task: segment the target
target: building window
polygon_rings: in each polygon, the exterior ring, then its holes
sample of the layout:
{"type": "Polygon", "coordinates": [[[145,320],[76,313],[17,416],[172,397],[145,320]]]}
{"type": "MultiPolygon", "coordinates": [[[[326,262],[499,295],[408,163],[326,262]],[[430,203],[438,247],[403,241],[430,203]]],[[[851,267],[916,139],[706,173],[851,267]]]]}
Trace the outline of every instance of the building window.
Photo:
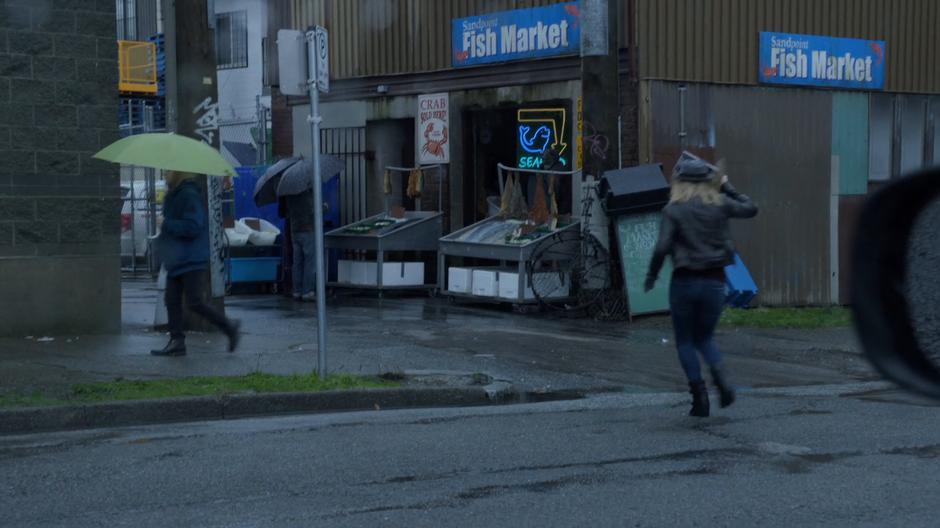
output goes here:
{"type": "Polygon", "coordinates": [[[136,13],[136,0],[116,0],[117,30],[117,40],[137,40],[136,13]]]}
{"type": "Polygon", "coordinates": [[[869,164],[869,179],[875,181],[882,181],[890,179],[892,174],[892,162],[894,115],[894,97],[886,94],[872,94],[870,98],[870,114],[869,153],[870,157],[869,164]]]}
{"type": "Polygon", "coordinates": [[[879,93],[870,95],[870,109],[869,180],[874,181],[883,181],[916,171],[926,166],[940,163],[940,139],[936,130],[940,124],[940,98],[932,98],[916,95],[900,95],[879,93]]]}
{"type": "Polygon", "coordinates": [[[900,135],[901,139],[900,152],[901,156],[900,163],[900,173],[905,174],[924,167],[924,158],[926,142],[926,97],[904,95],[900,96],[901,112],[900,135]]]}
{"type": "Polygon", "coordinates": [[[217,69],[225,69],[246,68],[248,64],[247,25],[247,15],[245,11],[217,14],[215,31],[216,41],[217,69]]]}

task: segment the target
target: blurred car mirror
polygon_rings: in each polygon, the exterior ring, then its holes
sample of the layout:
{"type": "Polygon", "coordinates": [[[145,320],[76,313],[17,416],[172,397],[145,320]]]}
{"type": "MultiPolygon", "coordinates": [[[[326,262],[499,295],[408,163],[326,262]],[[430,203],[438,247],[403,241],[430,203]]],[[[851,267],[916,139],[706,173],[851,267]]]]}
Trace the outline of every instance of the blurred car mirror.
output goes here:
{"type": "Polygon", "coordinates": [[[940,291],[936,276],[937,266],[929,264],[940,257],[940,186],[940,167],[934,167],[894,181],[871,196],[862,210],[856,231],[852,259],[851,293],[854,323],[866,356],[882,375],[904,387],[924,395],[940,399],[940,369],[937,364],[940,342],[936,337],[940,331],[940,317],[933,313],[940,308],[937,298],[940,291]]]}

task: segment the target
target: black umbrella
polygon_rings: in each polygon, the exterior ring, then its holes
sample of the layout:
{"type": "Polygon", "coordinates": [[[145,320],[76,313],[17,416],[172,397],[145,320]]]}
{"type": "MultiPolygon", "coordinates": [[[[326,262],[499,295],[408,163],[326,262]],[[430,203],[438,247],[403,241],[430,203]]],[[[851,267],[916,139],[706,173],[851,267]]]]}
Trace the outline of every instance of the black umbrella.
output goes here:
{"type": "Polygon", "coordinates": [[[256,183],[253,195],[256,205],[260,207],[266,205],[278,202],[277,190],[280,180],[285,171],[300,161],[301,157],[291,157],[279,161],[273,165],[260,177],[256,183]]]}
{"type": "MultiPolygon", "coordinates": [[[[277,186],[277,196],[281,197],[299,194],[313,187],[313,164],[308,158],[303,158],[300,162],[294,164],[284,171],[277,186]]],[[[325,182],[346,169],[345,162],[338,157],[326,154],[320,154],[321,180],[325,182]]]]}

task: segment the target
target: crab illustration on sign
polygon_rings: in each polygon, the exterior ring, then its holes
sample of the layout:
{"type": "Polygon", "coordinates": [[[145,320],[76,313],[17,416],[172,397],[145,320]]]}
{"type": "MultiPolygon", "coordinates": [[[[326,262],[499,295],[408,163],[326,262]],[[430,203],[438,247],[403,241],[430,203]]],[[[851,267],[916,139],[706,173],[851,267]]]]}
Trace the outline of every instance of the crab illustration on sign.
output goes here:
{"type": "Polygon", "coordinates": [[[423,148],[424,153],[437,158],[444,158],[445,154],[444,148],[448,141],[449,134],[447,125],[440,121],[433,120],[428,123],[424,133],[425,142],[423,148]]]}
{"type": "Polygon", "coordinates": [[[449,163],[449,95],[445,93],[419,96],[418,101],[417,136],[419,164],[449,163]]]}

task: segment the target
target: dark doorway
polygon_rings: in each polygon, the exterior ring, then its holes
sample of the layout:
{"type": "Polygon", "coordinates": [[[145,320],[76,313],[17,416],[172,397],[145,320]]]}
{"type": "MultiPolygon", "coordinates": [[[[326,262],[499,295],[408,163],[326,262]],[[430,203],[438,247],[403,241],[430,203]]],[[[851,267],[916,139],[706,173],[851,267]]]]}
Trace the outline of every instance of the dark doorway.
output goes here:
{"type": "MultiPolygon", "coordinates": [[[[366,128],[366,146],[368,153],[367,171],[369,175],[368,192],[368,214],[373,215],[385,211],[385,170],[386,166],[413,167],[415,162],[415,142],[414,119],[389,119],[369,121],[366,128]]],[[[408,210],[413,210],[415,205],[413,199],[406,197],[407,173],[394,173],[392,180],[392,195],[390,199],[391,206],[402,205],[408,210]]]]}
{"type": "Polygon", "coordinates": [[[513,167],[516,154],[516,139],[514,134],[517,107],[511,107],[488,109],[470,109],[465,112],[465,151],[467,155],[464,169],[463,196],[464,225],[469,225],[490,216],[487,198],[500,196],[497,164],[502,163],[513,167]]]}

